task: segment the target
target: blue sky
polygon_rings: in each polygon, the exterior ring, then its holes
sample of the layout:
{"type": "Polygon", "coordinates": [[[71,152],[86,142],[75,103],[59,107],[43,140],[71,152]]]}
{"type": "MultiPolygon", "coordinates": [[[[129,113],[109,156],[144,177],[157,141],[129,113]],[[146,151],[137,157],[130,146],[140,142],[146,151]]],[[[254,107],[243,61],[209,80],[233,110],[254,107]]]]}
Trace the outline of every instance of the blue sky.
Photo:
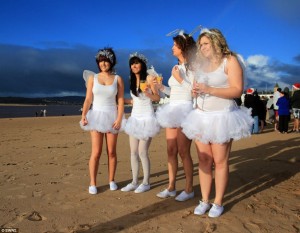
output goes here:
{"type": "MultiPolygon", "coordinates": [[[[117,55],[117,72],[124,80],[127,93],[129,72],[128,61],[129,54],[137,51],[146,55],[149,61],[149,66],[154,65],[157,71],[163,74],[165,84],[169,77],[172,66],[176,64],[176,59],[172,56],[171,49],[173,42],[171,37],[166,37],[167,33],[178,28],[189,32],[199,25],[210,28],[217,28],[221,30],[227,39],[230,49],[242,55],[247,63],[247,79],[245,88],[253,87],[259,90],[272,89],[276,82],[283,88],[300,81],[300,0],[221,0],[210,1],[194,0],[153,0],[149,1],[123,0],[108,1],[92,0],[12,0],[8,1],[0,1],[0,29],[0,96],[13,96],[36,97],[50,96],[85,95],[85,88],[82,76],[83,69],[97,71],[94,56],[99,48],[107,46],[113,47],[117,55]]],[[[196,40],[199,33],[195,33],[194,37],[196,40]]]]}

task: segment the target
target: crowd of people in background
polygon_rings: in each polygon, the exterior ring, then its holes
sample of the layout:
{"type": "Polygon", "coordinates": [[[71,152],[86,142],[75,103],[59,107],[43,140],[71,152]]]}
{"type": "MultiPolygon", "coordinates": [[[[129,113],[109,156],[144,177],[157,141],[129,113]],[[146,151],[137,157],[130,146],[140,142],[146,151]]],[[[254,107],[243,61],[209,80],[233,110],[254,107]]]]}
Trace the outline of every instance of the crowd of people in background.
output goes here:
{"type": "Polygon", "coordinates": [[[252,108],[252,115],[254,122],[252,129],[252,134],[257,134],[262,133],[267,123],[274,125],[274,130],[279,132],[283,134],[290,133],[299,133],[300,103],[300,83],[295,83],[292,88],[292,92],[287,88],[282,89],[276,85],[273,95],[268,97],[264,95],[259,95],[257,91],[253,88],[247,89],[242,105],[248,108],[252,108]],[[293,128],[289,130],[289,122],[293,119],[293,128]]]}

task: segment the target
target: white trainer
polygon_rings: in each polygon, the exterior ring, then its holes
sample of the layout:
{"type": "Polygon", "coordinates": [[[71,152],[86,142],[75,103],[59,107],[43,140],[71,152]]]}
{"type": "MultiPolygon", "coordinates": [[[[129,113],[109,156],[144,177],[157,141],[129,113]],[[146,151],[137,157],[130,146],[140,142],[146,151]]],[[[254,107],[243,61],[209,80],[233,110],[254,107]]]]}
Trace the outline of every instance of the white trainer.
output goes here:
{"type": "Polygon", "coordinates": [[[117,184],[113,181],[112,180],[109,184],[111,192],[112,191],[114,191],[118,189],[118,188],[117,184]]]}
{"type": "Polygon", "coordinates": [[[89,194],[97,194],[97,187],[93,185],[89,186],[89,194]]]}
{"type": "Polygon", "coordinates": [[[209,211],[208,216],[213,218],[218,217],[223,213],[224,209],[224,207],[220,205],[214,204],[213,202],[211,209],[209,211]]]}
{"type": "Polygon", "coordinates": [[[199,201],[199,205],[194,209],[194,214],[197,215],[201,215],[205,214],[205,212],[209,210],[211,206],[210,204],[202,201],[199,201]]]}
{"type": "Polygon", "coordinates": [[[136,188],[137,190],[138,185],[135,185],[131,183],[129,183],[129,184],[121,189],[121,191],[125,192],[134,191],[136,188]]]}
{"type": "Polygon", "coordinates": [[[146,185],[144,184],[140,184],[137,189],[136,188],[134,192],[137,193],[142,193],[147,191],[150,190],[150,184],[146,185]]]}
{"type": "Polygon", "coordinates": [[[187,193],[184,191],[182,191],[175,199],[176,201],[180,201],[182,202],[190,199],[194,197],[194,192],[188,193],[187,193]]]}
{"type": "Polygon", "coordinates": [[[162,198],[175,197],[176,195],[176,190],[170,191],[167,189],[164,190],[160,192],[156,195],[157,197],[162,198]]]}

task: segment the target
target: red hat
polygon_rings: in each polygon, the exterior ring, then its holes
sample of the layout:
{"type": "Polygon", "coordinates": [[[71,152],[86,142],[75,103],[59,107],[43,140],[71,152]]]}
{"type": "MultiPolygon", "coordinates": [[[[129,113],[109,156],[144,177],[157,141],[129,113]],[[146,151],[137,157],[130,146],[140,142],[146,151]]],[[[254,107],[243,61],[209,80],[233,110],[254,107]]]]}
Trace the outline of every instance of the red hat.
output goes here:
{"type": "Polygon", "coordinates": [[[254,88],[250,88],[246,90],[248,91],[245,93],[249,94],[253,94],[255,90],[254,88]]]}
{"type": "Polygon", "coordinates": [[[294,85],[293,83],[293,88],[297,90],[300,89],[300,83],[295,83],[294,85]]]}

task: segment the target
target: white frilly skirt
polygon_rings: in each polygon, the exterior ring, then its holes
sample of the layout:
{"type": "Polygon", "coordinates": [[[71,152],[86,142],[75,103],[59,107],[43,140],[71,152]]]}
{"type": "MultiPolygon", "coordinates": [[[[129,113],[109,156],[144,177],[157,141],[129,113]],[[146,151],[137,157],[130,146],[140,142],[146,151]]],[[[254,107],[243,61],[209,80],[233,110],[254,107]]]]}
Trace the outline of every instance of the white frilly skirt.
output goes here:
{"type": "Polygon", "coordinates": [[[160,126],[153,113],[152,117],[151,115],[145,116],[141,116],[133,115],[128,118],[125,127],[125,133],[136,138],[140,140],[148,140],[148,139],[153,137],[159,133],[160,131],[160,126]]]}
{"type": "Polygon", "coordinates": [[[88,123],[87,125],[83,126],[81,122],[79,122],[80,126],[83,130],[90,131],[97,131],[103,133],[111,133],[116,134],[124,130],[126,124],[126,120],[123,114],[123,117],[120,129],[118,130],[117,130],[112,127],[114,122],[117,118],[117,113],[118,115],[117,108],[114,106],[104,106],[106,107],[101,107],[101,109],[90,109],[87,114],[86,116],[88,123]]]}
{"type": "Polygon", "coordinates": [[[251,109],[246,108],[242,106],[240,107],[233,107],[230,109],[222,111],[205,112],[198,109],[193,109],[187,117],[183,122],[181,126],[183,132],[189,139],[199,141],[205,144],[212,143],[216,144],[220,144],[228,142],[233,139],[233,140],[237,140],[251,136],[251,131],[253,123],[253,119],[251,116],[251,109]]]}
{"type": "Polygon", "coordinates": [[[168,103],[158,107],[156,111],[156,118],[161,127],[166,128],[180,128],[183,121],[192,110],[193,109],[191,101],[183,101],[185,102],[168,103]]]}

